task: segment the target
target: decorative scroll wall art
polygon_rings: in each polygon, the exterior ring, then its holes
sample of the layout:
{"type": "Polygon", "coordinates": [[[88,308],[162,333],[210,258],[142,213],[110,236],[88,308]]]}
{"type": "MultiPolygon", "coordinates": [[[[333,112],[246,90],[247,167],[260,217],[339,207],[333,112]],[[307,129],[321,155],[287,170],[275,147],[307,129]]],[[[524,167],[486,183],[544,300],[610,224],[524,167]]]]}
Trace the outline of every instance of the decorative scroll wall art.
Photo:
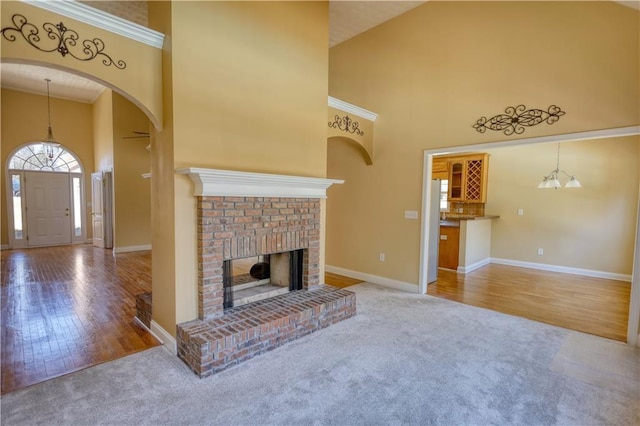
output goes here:
{"type": "Polygon", "coordinates": [[[17,41],[19,35],[29,44],[33,47],[43,52],[59,52],[64,58],[67,54],[80,61],[89,61],[97,58],[102,59],[102,63],[106,66],[113,66],[119,69],[126,69],[126,63],[122,60],[113,60],[108,54],[104,53],[105,44],[100,38],[87,39],[79,43],[79,36],[77,32],[68,28],[61,22],[57,24],[46,22],[42,26],[46,36],[41,38],[39,29],[36,25],[29,23],[26,17],[20,14],[13,14],[12,19],[13,27],[5,27],[0,31],[5,39],[11,42],[17,41]]]}
{"type": "Polygon", "coordinates": [[[331,128],[336,128],[349,133],[353,133],[359,136],[364,136],[364,132],[359,129],[359,124],[357,121],[353,121],[348,115],[341,117],[339,115],[335,115],[334,122],[329,122],[328,125],[331,128]]]}
{"type": "Polygon", "coordinates": [[[552,124],[559,120],[560,117],[566,113],[558,107],[552,104],[547,110],[535,109],[528,109],[523,105],[519,105],[515,107],[507,107],[504,114],[498,114],[488,119],[484,116],[477,120],[473,126],[479,133],[484,133],[487,129],[500,132],[501,130],[506,135],[521,134],[525,131],[525,127],[531,127],[543,123],[552,124]]]}

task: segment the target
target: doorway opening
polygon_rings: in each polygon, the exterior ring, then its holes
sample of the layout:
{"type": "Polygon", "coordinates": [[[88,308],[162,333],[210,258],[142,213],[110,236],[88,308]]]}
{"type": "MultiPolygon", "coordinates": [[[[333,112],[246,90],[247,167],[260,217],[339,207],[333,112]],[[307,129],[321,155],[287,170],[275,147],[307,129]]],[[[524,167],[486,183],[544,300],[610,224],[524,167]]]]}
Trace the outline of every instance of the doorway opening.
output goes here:
{"type": "Polygon", "coordinates": [[[47,153],[41,143],[37,142],[21,146],[10,156],[7,165],[7,214],[9,230],[9,248],[18,248],[39,247],[82,243],[86,241],[84,172],[77,156],[62,146],[56,148],[54,153],[47,153]]]}
{"type": "MultiPolygon", "coordinates": [[[[424,150],[423,177],[423,191],[421,239],[419,294],[425,294],[427,287],[427,273],[430,257],[429,242],[431,238],[437,238],[437,229],[429,226],[432,207],[431,186],[431,178],[433,169],[432,160],[434,155],[440,154],[508,147],[554,142],[583,141],[598,139],[640,135],[640,126],[628,127],[550,136],[529,138],[465,146],[428,150],[424,150]]],[[[640,339],[638,335],[640,319],[640,277],[637,273],[637,266],[640,261],[640,241],[638,237],[640,230],[640,216],[639,209],[636,209],[636,225],[634,249],[634,264],[631,277],[631,292],[629,314],[626,320],[628,325],[627,344],[636,345],[640,339]]]]}

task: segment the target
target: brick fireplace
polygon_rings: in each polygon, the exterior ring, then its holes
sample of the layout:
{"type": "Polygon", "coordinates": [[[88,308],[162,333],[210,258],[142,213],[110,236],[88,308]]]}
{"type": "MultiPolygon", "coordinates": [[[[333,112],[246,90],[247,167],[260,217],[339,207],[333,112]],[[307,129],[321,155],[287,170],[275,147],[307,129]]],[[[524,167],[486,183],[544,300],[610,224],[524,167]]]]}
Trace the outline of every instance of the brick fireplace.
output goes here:
{"type": "Polygon", "coordinates": [[[320,272],[321,199],[326,197],[326,187],[339,181],[325,179],[189,168],[178,170],[178,173],[188,174],[194,182],[197,201],[198,237],[198,319],[177,325],[178,356],[200,377],[207,376],[314,331],[355,315],[355,295],[351,292],[324,285],[320,272]],[[229,269],[230,260],[295,252],[300,253],[301,289],[239,306],[225,309],[225,269],[229,269]]]}

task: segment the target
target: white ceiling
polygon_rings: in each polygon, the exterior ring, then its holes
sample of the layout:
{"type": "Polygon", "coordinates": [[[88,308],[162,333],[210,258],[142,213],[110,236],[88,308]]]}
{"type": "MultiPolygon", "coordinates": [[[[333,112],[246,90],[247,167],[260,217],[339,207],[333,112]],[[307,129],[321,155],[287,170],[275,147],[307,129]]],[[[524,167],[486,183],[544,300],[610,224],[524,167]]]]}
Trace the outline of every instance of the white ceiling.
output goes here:
{"type": "Polygon", "coordinates": [[[391,19],[425,3],[425,1],[363,1],[335,0],[330,2],[329,11],[329,46],[332,47],[382,23],[391,19]]]}
{"type": "MultiPolygon", "coordinates": [[[[51,96],[75,100],[90,103],[94,102],[105,87],[100,84],[79,76],[62,71],[33,65],[2,63],[0,67],[0,82],[2,87],[38,94],[46,94],[46,87],[45,78],[51,79],[50,88],[51,96]]],[[[371,1],[331,0],[329,8],[329,47],[334,46],[382,23],[425,3],[425,1],[371,1]]],[[[640,10],[640,0],[618,1],[620,4],[640,10]]]]}
{"type": "Polygon", "coordinates": [[[46,94],[46,85],[45,78],[50,79],[50,93],[52,97],[64,98],[89,103],[93,103],[105,87],[101,84],[80,76],[63,71],[55,69],[32,65],[13,63],[0,63],[0,76],[2,87],[37,94],[46,94]]]}

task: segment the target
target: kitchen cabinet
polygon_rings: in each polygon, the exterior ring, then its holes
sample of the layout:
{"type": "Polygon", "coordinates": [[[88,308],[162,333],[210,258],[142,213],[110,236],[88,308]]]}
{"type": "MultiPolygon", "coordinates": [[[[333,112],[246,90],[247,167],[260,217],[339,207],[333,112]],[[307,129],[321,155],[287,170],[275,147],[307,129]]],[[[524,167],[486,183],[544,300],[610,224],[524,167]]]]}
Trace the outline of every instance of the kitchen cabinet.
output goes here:
{"type": "Polygon", "coordinates": [[[488,172],[488,154],[473,154],[469,155],[449,158],[449,169],[448,167],[449,178],[448,201],[452,202],[481,203],[486,203],[488,172]]]}
{"type": "Polygon", "coordinates": [[[436,179],[447,180],[449,175],[448,168],[448,162],[449,162],[447,158],[439,157],[434,157],[432,164],[432,179],[436,179]]]}
{"type": "Polygon", "coordinates": [[[438,252],[438,266],[442,268],[457,270],[459,259],[459,244],[460,230],[459,226],[444,226],[440,225],[440,238],[438,252]]]}

